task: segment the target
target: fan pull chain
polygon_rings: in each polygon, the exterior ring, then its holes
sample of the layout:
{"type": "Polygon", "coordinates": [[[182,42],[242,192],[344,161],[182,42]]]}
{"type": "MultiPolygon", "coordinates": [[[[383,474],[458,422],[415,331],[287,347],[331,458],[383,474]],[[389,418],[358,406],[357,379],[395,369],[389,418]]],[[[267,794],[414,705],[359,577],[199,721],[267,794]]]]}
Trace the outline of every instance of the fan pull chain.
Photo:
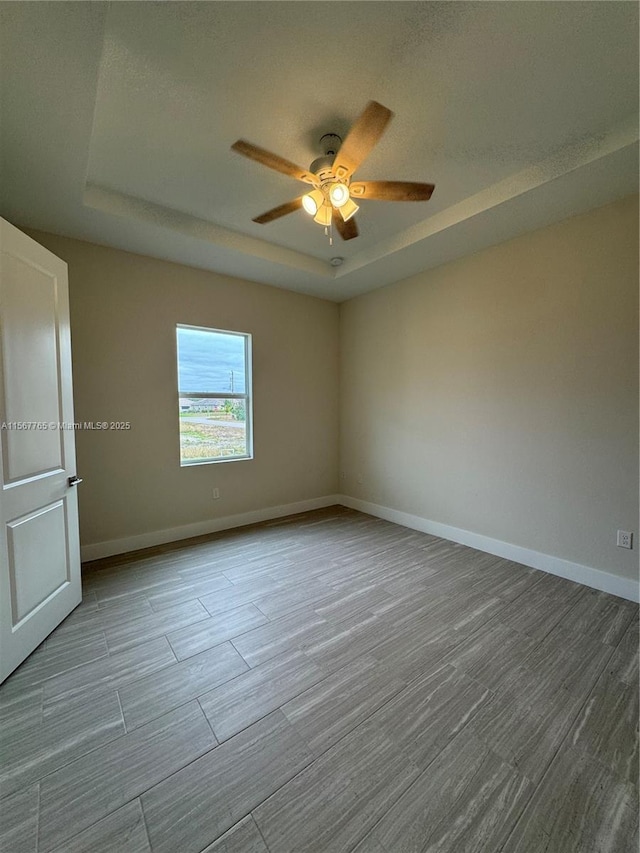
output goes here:
{"type": "Polygon", "coordinates": [[[329,245],[331,246],[333,245],[332,228],[332,222],[329,226],[325,226],[324,230],[325,236],[329,236],[329,245]]]}

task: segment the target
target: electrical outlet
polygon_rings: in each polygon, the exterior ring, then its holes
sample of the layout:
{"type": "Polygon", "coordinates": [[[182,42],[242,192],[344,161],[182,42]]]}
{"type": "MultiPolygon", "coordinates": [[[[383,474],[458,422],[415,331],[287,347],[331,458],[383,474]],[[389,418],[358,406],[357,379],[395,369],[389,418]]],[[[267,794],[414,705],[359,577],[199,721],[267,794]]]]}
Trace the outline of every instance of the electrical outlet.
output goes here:
{"type": "Polygon", "coordinates": [[[345,480],[346,478],[346,471],[342,470],[340,472],[340,478],[341,480],[345,480]]]}
{"type": "Polygon", "coordinates": [[[357,477],[357,483],[359,484],[363,484],[364,481],[363,476],[362,474],[358,474],[357,477]]]}
{"type": "Polygon", "coordinates": [[[212,492],[212,496],[214,500],[216,500],[220,498],[220,492],[219,488],[213,488],[212,492]]]}
{"type": "Polygon", "coordinates": [[[632,549],[632,545],[633,535],[631,532],[621,530],[617,530],[617,546],[623,548],[628,549],[632,549]]]}

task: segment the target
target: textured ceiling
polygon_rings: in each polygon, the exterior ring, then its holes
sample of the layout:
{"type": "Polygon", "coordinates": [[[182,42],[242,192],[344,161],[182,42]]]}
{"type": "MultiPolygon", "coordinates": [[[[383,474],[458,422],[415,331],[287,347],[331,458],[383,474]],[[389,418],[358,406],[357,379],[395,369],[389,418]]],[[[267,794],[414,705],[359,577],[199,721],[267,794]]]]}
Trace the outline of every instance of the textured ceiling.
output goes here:
{"type": "Polygon", "coordinates": [[[341,300],[638,190],[638,8],[635,3],[292,2],[70,3],[1,4],[2,118],[1,214],[11,221],[332,299],[341,300]],[[329,245],[322,228],[301,211],[261,227],[251,217],[300,194],[303,185],[232,153],[230,143],[242,137],[309,168],[324,132],[345,133],[370,98],[393,109],[395,118],[356,178],[430,181],[437,186],[430,203],[361,202],[358,239],[329,245]],[[340,268],[330,267],[329,258],[338,255],[346,259],[340,268]]]}

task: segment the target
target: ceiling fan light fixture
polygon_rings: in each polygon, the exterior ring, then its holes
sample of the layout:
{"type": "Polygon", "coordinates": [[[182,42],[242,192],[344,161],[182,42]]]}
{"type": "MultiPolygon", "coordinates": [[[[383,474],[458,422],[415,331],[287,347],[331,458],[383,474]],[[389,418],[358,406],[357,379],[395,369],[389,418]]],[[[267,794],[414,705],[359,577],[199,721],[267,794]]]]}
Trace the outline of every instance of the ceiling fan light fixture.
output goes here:
{"type": "Polygon", "coordinates": [[[315,216],[322,207],[325,200],[322,191],[318,189],[314,189],[313,191],[307,194],[302,197],[302,206],[307,213],[315,217],[315,216]]]}
{"type": "Polygon", "coordinates": [[[332,216],[332,208],[330,204],[324,203],[318,210],[314,217],[314,221],[326,227],[331,224],[332,216]]]}
{"type": "Polygon", "coordinates": [[[349,189],[346,184],[337,182],[332,184],[329,189],[329,197],[332,205],[336,208],[340,208],[348,202],[350,198],[350,194],[349,189]]]}
{"type": "Polygon", "coordinates": [[[342,218],[345,222],[355,215],[360,208],[353,200],[349,197],[343,205],[338,208],[342,218]]]}
{"type": "Polygon", "coordinates": [[[333,133],[325,134],[320,139],[321,156],[315,159],[307,170],[280,156],[242,139],[237,140],[231,147],[235,152],[275,171],[305,183],[307,192],[254,218],[253,222],[264,224],[274,221],[301,208],[323,227],[331,245],[334,229],[345,242],[358,236],[359,230],[354,217],[359,209],[353,198],[385,202],[416,201],[428,201],[435,189],[434,185],[412,181],[352,181],[353,176],[379,140],[393,115],[391,110],[372,99],[352,125],[345,140],[333,133]]]}

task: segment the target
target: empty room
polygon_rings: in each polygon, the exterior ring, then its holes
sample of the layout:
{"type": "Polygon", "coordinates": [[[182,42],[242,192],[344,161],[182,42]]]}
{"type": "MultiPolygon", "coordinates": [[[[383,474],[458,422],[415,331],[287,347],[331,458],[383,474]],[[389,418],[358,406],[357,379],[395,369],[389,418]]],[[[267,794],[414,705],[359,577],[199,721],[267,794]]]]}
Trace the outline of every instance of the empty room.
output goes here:
{"type": "Polygon", "coordinates": [[[9,2],[0,3],[0,845],[1,853],[636,853],[638,847],[639,353],[639,5],[635,2],[424,2],[349,0],[297,2],[9,2]]]}

